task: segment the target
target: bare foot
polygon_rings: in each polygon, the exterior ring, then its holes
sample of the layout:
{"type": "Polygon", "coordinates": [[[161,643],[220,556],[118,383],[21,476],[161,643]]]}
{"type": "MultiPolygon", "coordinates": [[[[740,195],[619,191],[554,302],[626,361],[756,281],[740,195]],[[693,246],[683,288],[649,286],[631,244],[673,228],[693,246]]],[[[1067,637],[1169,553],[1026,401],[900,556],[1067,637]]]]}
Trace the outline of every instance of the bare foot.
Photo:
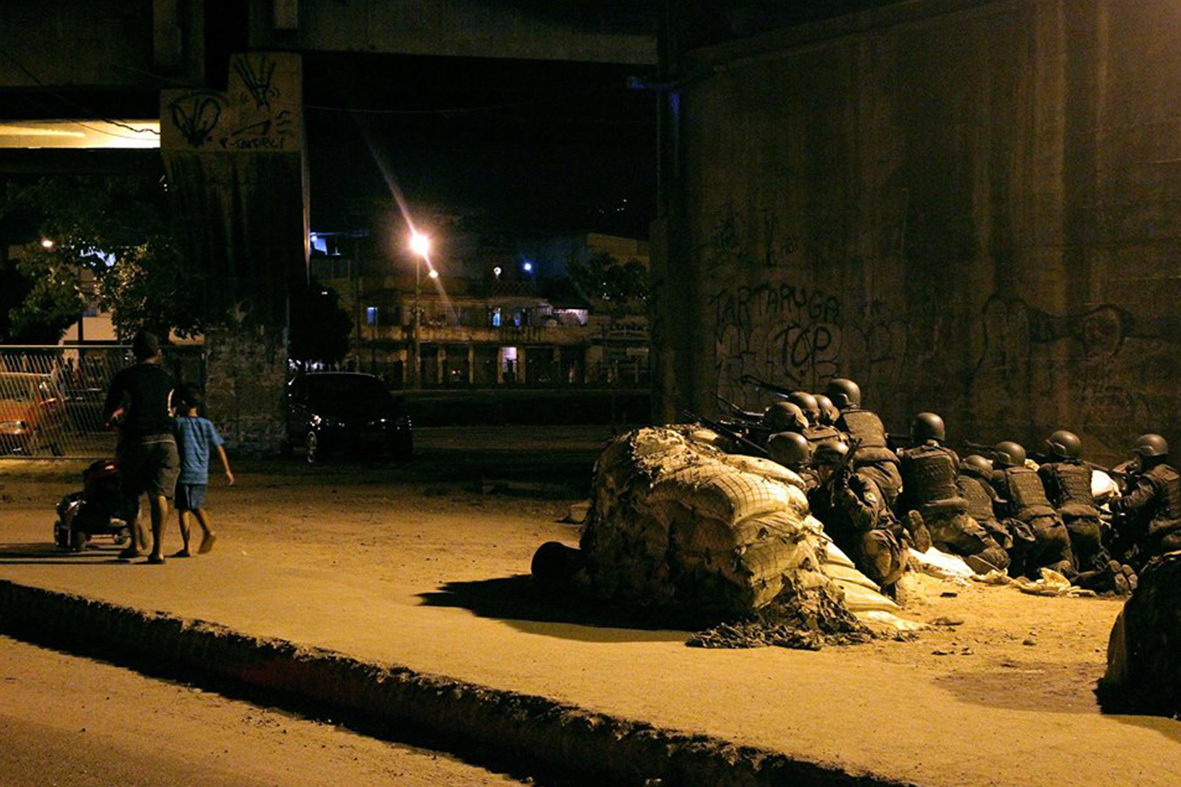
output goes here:
{"type": "Polygon", "coordinates": [[[165,558],[161,555],[153,554],[148,557],[146,564],[159,565],[165,563],[165,558]]]}
{"type": "Polygon", "coordinates": [[[211,551],[217,538],[216,533],[210,532],[203,537],[201,544],[198,550],[198,554],[204,554],[211,551]]]}

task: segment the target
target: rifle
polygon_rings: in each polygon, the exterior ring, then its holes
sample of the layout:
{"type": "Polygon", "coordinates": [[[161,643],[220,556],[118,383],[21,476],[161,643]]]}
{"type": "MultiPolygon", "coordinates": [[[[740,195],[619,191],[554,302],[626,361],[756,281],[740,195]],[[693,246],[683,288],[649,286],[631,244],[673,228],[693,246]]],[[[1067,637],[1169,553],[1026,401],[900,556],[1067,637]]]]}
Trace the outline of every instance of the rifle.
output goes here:
{"type": "Polygon", "coordinates": [[[740,378],[740,382],[746,385],[750,385],[785,399],[790,397],[796,391],[764,381],[750,374],[743,374],[740,378]]]}
{"type": "Polygon", "coordinates": [[[995,448],[992,446],[981,444],[970,441],[964,441],[965,447],[974,453],[984,456],[987,458],[995,456],[995,448]]]}
{"type": "Polygon", "coordinates": [[[852,438],[848,444],[848,449],[841,461],[834,469],[833,477],[839,483],[843,485],[847,484],[846,473],[851,465],[855,454],[862,442],[862,438],[852,438]]]}
{"type": "Polygon", "coordinates": [[[769,453],[766,449],[751,441],[737,431],[725,425],[694,413],[688,410],[682,410],[682,416],[690,420],[708,428],[719,434],[732,440],[751,451],[758,457],[769,458],[769,453]]]}
{"type": "Polygon", "coordinates": [[[741,419],[751,421],[761,421],[763,415],[745,410],[734,403],[715,393],[714,395],[717,401],[727,407],[730,413],[741,419]]]}

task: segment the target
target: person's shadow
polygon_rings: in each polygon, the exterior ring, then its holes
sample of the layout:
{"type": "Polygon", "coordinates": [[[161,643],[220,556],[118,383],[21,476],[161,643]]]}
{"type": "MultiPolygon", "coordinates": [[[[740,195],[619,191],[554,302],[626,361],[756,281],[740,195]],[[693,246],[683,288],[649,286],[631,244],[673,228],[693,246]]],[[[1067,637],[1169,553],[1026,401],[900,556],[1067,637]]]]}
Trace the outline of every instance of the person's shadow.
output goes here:
{"type": "Polygon", "coordinates": [[[570,590],[544,590],[536,585],[529,574],[481,580],[447,582],[437,591],[418,594],[425,606],[466,608],[480,617],[500,620],[523,632],[572,640],[609,643],[638,641],[655,642],[684,642],[692,628],[681,628],[682,622],[583,598],[570,590]]]}
{"type": "Polygon", "coordinates": [[[0,565],[108,565],[121,565],[126,564],[117,557],[122,547],[114,544],[94,543],[88,544],[86,549],[80,552],[64,549],[50,543],[25,542],[21,543],[0,544],[0,565]]]}

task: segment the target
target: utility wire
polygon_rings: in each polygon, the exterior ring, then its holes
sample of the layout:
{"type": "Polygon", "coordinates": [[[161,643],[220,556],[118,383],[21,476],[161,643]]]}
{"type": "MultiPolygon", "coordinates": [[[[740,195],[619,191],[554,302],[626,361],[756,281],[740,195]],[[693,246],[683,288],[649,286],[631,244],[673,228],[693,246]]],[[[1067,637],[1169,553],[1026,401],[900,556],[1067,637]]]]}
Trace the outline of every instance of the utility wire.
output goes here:
{"type": "MultiPolygon", "coordinates": [[[[37,76],[22,63],[1,47],[0,53],[41,88],[65,104],[85,114],[93,120],[99,120],[112,125],[126,129],[137,134],[151,133],[159,136],[160,132],[150,128],[137,128],[125,123],[104,116],[75,102],[44,84],[37,76]]],[[[85,125],[78,121],[74,121],[85,128],[101,133],[120,138],[137,139],[137,137],[127,137],[85,125]]]]}

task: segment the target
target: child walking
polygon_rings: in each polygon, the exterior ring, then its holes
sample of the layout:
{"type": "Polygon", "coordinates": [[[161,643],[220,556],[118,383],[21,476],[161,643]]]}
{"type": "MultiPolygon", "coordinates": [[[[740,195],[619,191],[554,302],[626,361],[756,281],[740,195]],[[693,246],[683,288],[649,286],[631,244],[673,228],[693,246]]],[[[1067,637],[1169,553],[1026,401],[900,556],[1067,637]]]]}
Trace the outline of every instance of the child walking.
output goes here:
{"type": "Polygon", "coordinates": [[[223,441],[212,422],[198,415],[201,399],[195,392],[182,391],[177,409],[175,428],[180,457],[180,472],[175,495],[175,501],[183,543],[182,548],[174,557],[189,557],[191,528],[189,517],[190,513],[195,517],[203,532],[202,540],[197,552],[204,554],[212,549],[217,537],[209,525],[208,514],[203,507],[208,481],[208,473],[211,448],[216,448],[229,485],[234,485],[234,480],[223,445],[223,441]]]}

